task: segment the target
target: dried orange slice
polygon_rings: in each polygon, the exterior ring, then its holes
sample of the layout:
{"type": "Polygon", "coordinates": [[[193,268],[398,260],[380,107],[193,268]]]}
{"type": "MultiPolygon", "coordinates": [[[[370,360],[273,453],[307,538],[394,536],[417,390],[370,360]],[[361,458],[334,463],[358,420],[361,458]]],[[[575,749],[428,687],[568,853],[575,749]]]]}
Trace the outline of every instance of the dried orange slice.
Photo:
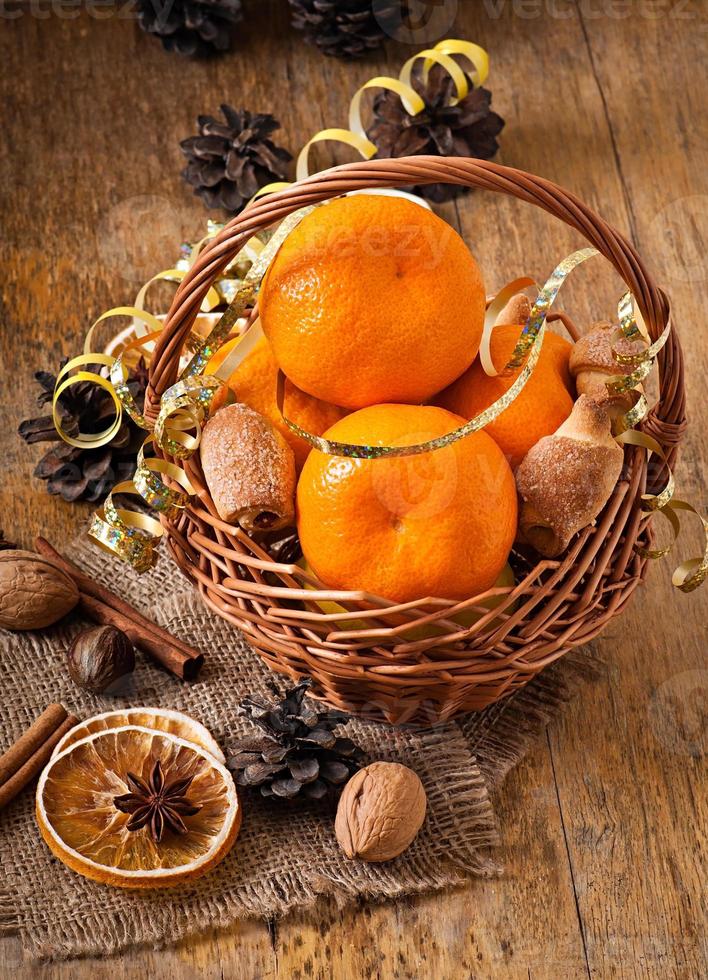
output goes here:
{"type": "Polygon", "coordinates": [[[171,886],[204,875],[225,857],[237,837],[241,822],[241,810],[232,776],[206,749],[171,734],[137,726],[126,726],[95,733],[66,747],[65,751],[51,760],[40,776],[36,798],[36,814],[41,834],[52,852],[69,868],[93,880],[119,887],[145,889],[171,886]]]}
{"type": "Polygon", "coordinates": [[[96,732],[127,726],[138,726],[169,733],[202,747],[223,765],[226,760],[216,741],[206,727],[189,716],[178,711],[151,707],[140,707],[109,711],[92,717],[77,725],[64,735],[55,748],[52,757],[59,755],[70,745],[96,732]]]}

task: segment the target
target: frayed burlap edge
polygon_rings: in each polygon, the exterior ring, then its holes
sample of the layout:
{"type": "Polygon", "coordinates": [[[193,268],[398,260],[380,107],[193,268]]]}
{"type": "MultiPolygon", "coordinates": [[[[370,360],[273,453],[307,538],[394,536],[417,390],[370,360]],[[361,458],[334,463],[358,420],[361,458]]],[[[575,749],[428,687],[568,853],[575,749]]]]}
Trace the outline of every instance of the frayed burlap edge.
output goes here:
{"type": "Polygon", "coordinates": [[[528,685],[512,695],[490,706],[482,712],[468,715],[458,720],[462,732],[484,776],[489,791],[493,793],[500,788],[506,776],[524,757],[537,742],[549,723],[561,713],[583,685],[598,676],[602,662],[592,645],[565,654],[562,660],[547,668],[528,685]]]}

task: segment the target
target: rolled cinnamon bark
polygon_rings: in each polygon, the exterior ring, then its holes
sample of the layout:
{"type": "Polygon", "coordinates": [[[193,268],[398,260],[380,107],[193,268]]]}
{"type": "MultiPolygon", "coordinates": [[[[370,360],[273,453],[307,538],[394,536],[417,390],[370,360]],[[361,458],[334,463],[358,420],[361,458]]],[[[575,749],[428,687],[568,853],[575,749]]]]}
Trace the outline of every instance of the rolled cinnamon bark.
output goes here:
{"type": "Polygon", "coordinates": [[[166,641],[159,637],[142,629],[140,625],[117,610],[95,598],[82,592],[78,607],[88,618],[102,625],[112,625],[124,632],[134,645],[142,649],[164,667],[183,680],[191,680],[195,679],[203,663],[203,655],[189,656],[175,644],[173,637],[166,641]]]}
{"type": "Polygon", "coordinates": [[[55,561],[75,582],[82,594],[94,598],[113,609],[133,622],[144,634],[152,634],[163,643],[180,650],[189,658],[193,659],[203,657],[198,650],[149,620],[128,603],[83,573],[79,567],[59,553],[45,538],[40,536],[35,539],[35,548],[41,554],[55,561]]]}
{"type": "MultiPolygon", "coordinates": [[[[40,746],[27,759],[21,767],[16,770],[12,776],[0,785],[0,810],[15,798],[41,771],[48,762],[55,747],[63,736],[78,723],[78,719],[70,714],[40,746]]],[[[19,741],[23,741],[22,737],[19,741]]]]}
{"type": "Polygon", "coordinates": [[[67,718],[67,711],[61,704],[52,703],[45,710],[23,734],[0,758],[0,786],[4,785],[48,739],[67,718]]]}

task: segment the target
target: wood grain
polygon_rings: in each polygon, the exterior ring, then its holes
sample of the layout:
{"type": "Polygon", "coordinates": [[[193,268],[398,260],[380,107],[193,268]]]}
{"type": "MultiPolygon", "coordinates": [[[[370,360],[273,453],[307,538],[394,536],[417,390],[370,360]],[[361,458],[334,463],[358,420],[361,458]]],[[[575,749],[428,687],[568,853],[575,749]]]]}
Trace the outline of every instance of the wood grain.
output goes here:
{"type": "MultiPolygon", "coordinates": [[[[113,960],[37,966],[24,961],[17,939],[0,941],[0,976],[53,978],[204,977],[354,978],[585,977],[691,978],[706,974],[705,861],[706,592],[684,596],[669,589],[670,563],[655,568],[629,611],[614,622],[598,643],[606,667],[509,779],[499,796],[505,877],[393,905],[317,909],[274,924],[254,922],[201,937],[164,952],[137,951],[113,960]]],[[[295,151],[316,128],[345,124],[347,100],[358,84],[375,74],[395,71],[412,50],[395,42],[365,64],[327,62],[289,30],[286,4],[251,1],[235,52],[212,62],[190,63],[169,56],[117,11],[105,19],[24,16],[2,23],[3,73],[0,88],[8,129],[0,156],[2,292],[2,443],[5,471],[0,490],[0,526],[26,547],[39,532],[57,541],[75,534],[90,510],[48,498],[31,474],[39,453],[14,436],[19,419],[34,413],[32,371],[76,352],[90,321],[107,307],[130,300],[141,281],[173,260],[180,240],[200,234],[206,214],[181,184],[179,140],[193,131],[194,117],[226,100],[282,119],[282,142],[295,151]]],[[[705,6],[699,1],[461,2],[451,34],[479,41],[491,51],[494,106],[507,118],[500,161],[542,174],[572,189],[632,238],[669,292],[685,350],[691,426],[676,474],[682,496],[704,506],[706,353],[702,294],[708,279],[708,118],[699,78],[708,38],[705,6]]],[[[471,194],[442,210],[461,230],[483,264],[491,289],[523,271],[541,278],[579,241],[570,231],[539,212],[495,195],[471,194]]],[[[599,260],[568,284],[564,302],[580,323],[608,314],[619,284],[599,260]]],[[[317,161],[346,160],[347,152],[321,148],[317,161]]],[[[687,531],[681,553],[699,547],[698,535],[687,531]]]]}

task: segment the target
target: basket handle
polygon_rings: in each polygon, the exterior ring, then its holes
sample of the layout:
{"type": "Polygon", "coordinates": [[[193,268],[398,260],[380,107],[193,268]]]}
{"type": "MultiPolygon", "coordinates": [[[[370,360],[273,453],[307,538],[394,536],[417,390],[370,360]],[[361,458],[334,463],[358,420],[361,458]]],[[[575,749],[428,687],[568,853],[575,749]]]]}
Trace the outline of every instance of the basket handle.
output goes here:
{"type": "MultiPolygon", "coordinates": [[[[655,284],[632,244],[573,194],[545,179],[514,168],[476,159],[418,156],[395,159],[378,159],[339,166],[314,175],[273,194],[257,199],[227,225],[204,249],[176,291],[150,366],[145,412],[149,418],[156,418],[161,395],[176,381],[181,350],[210,285],[252,236],[301,207],[319,203],[353,190],[402,187],[443,182],[508,194],[541,208],[580,232],[613,266],[636,299],[652,340],[658,339],[671,314],[667,297],[655,284]]],[[[662,444],[671,462],[685,427],[685,407],[682,352],[674,330],[659,355],[660,398],[643,426],[662,444]]]]}

